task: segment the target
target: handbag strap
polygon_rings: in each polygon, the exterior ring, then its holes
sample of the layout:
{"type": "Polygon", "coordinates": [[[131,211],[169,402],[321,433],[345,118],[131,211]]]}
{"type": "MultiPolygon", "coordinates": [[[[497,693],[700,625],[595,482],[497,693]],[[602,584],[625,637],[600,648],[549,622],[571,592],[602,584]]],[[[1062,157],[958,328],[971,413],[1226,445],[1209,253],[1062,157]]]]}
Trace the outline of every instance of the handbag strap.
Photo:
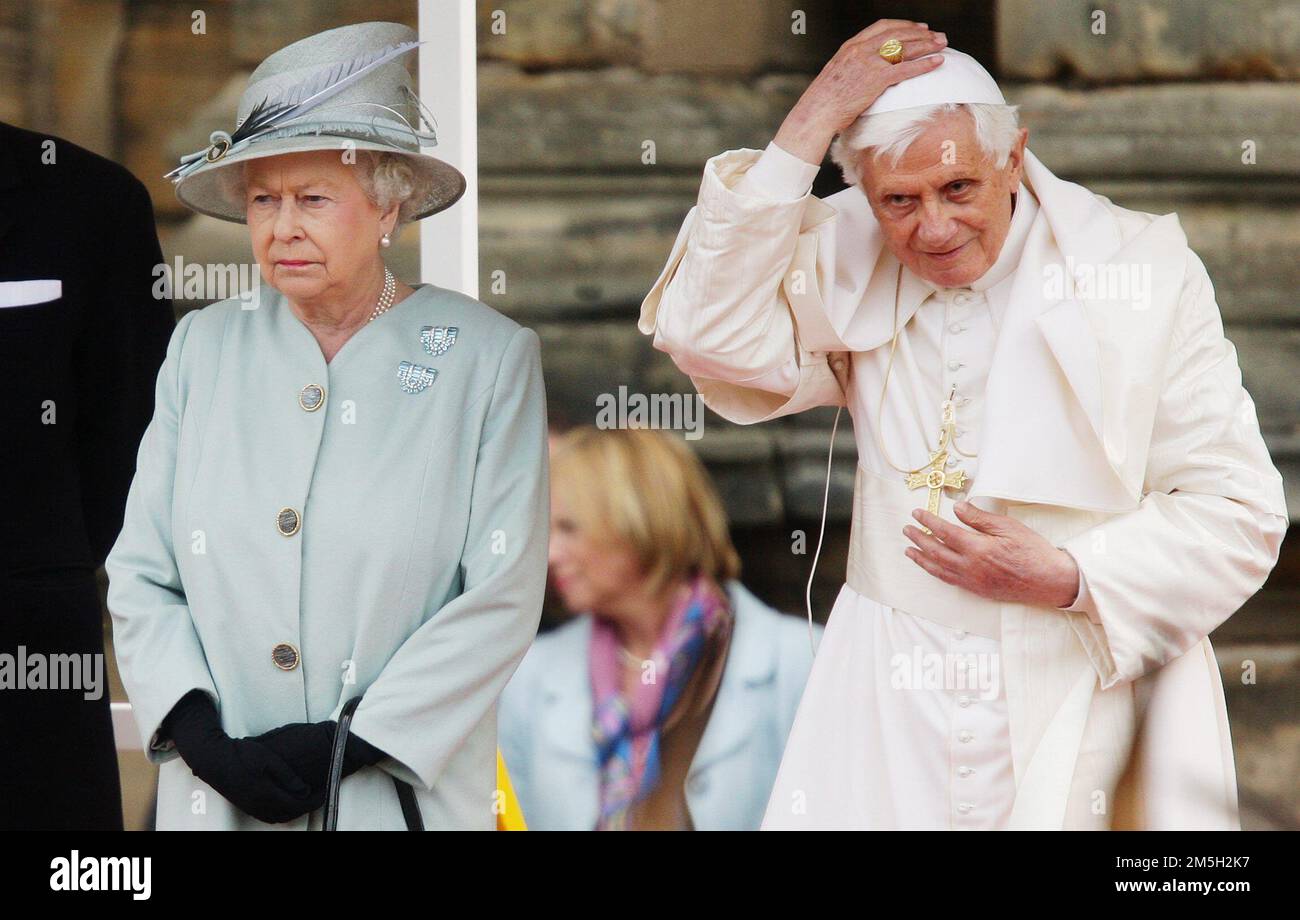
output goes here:
{"type": "Polygon", "coordinates": [[[421,831],[425,829],[416,799],[413,787],[408,783],[394,776],[393,781],[396,788],[404,819],[408,831],[421,831]]]}
{"type": "MultiPolygon", "coordinates": [[[[322,831],[337,831],[338,803],[342,777],[344,755],[352,718],[362,698],[358,696],[347,701],[340,711],[332,749],[327,780],[327,793],[322,831]]],[[[412,831],[423,831],[424,827],[413,787],[408,783],[394,776],[392,779],[397,792],[407,830],[412,831]]]]}
{"type": "Polygon", "coordinates": [[[353,715],[362,698],[358,696],[347,701],[341,709],[338,719],[331,754],[327,780],[327,791],[322,831],[337,831],[338,804],[342,775],[344,753],[353,715]]]}

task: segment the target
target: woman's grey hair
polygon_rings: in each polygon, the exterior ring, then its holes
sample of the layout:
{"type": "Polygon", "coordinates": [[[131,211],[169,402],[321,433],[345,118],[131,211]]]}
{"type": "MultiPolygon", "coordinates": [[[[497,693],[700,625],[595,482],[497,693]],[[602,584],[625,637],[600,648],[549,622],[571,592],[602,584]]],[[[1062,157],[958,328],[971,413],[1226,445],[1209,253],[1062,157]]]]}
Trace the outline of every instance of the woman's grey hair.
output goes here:
{"type": "Polygon", "coordinates": [[[858,165],[863,152],[872,149],[876,158],[886,155],[890,156],[890,165],[894,166],[910,146],[926,129],[929,123],[941,115],[960,110],[969,111],[974,121],[976,137],[982,151],[995,159],[998,169],[1004,166],[1015,143],[1019,126],[1017,111],[1019,106],[977,103],[941,103],[870,115],[862,115],[833,141],[830,151],[833,162],[839,167],[846,184],[856,186],[860,180],[858,165]]]}
{"type": "MultiPolygon", "coordinates": [[[[425,179],[411,167],[403,154],[361,149],[355,151],[357,171],[355,175],[368,200],[382,211],[386,211],[395,202],[400,203],[398,218],[390,237],[395,240],[403,225],[411,221],[411,216],[429,196],[430,190],[425,179]]],[[[246,195],[246,181],[245,170],[248,160],[233,168],[220,170],[218,176],[223,192],[229,200],[239,203],[241,208],[246,195]]]]}

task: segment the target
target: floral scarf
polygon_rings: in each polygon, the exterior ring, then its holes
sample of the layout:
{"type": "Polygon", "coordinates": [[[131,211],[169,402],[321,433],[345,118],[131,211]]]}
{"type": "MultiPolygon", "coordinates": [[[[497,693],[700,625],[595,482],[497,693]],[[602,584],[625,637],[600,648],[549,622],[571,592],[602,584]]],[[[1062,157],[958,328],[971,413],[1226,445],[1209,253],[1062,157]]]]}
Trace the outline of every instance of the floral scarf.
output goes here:
{"type": "Polygon", "coordinates": [[[629,807],[655,789],[660,774],[659,751],[660,730],[690,680],[708,640],[730,615],[725,595],[711,578],[697,576],[691,583],[689,596],[672,611],[653,653],[654,670],[645,669],[632,701],[623,697],[621,655],[615,627],[599,617],[594,620],[589,655],[594,704],[593,736],[596,744],[601,773],[599,830],[617,830],[625,828],[629,807]]]}

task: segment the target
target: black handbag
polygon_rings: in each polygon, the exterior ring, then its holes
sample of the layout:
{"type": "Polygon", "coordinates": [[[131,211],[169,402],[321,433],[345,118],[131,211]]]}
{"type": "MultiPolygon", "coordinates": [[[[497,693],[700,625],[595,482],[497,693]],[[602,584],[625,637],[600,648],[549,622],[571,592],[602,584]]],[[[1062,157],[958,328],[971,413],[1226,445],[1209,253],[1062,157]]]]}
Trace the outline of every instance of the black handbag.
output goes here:
{"type": "MultiPolygon", "coordinates": [[[[347,701],[340,712],[333,744],[327,780],[327,794],[322,831],[337,831],[339,790],[341,785],[344,754],[352,717],[362,698],[358,696],[347,701]]],[[[394,776],[393,781],[408,831],[424,831],[424,826],[413,788],[410,784],[394,776]]]]}

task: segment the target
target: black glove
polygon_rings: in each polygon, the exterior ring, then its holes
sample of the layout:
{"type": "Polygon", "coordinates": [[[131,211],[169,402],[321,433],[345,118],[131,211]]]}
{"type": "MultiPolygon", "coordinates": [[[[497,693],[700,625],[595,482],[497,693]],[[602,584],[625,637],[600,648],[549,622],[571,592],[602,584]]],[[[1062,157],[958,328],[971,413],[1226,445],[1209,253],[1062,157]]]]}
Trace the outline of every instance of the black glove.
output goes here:
{"type": "MultiPolygon", "coordinates": [[[[293,769],[298,778],[310,788],[313,808],[323,807],[326,798],[329,763],[337,725],[333,720],[311,723],[289,723],[249,740],[257,741],[275,753],[293,769]]],[[[344,751],[342,776],[349,776],[364,766],[373,765],[386,756],[384,752],[349,732],[344,751]]]]}
{"type": "Polygon", "coordinates": [[[285,823],[313,810],[312,790],[276,752],[252,738],[232,739],[223,731],[217,709],[205,692],[195,690],[183,697],[164,720],[162,734],[172,738],[180,755],[192,772],[245,813],[266,823],[285,823]]]}

